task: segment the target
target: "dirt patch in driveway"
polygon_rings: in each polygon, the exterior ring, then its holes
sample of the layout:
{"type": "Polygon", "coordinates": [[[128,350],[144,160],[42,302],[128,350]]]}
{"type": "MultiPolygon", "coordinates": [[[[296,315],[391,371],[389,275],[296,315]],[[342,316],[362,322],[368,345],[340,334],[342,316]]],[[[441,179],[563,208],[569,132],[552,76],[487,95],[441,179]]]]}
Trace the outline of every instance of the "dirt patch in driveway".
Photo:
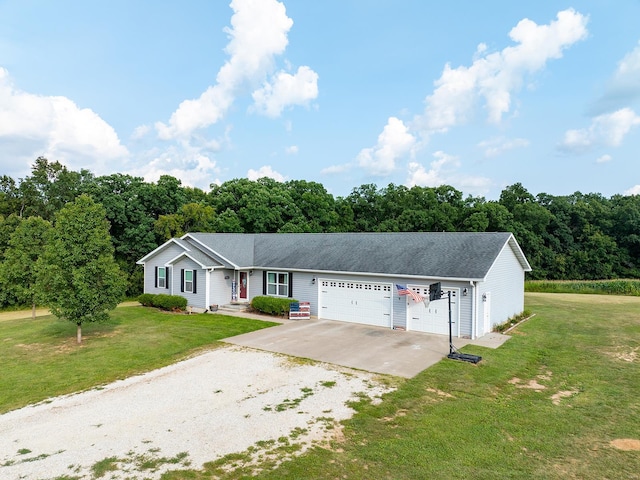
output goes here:
{"type": "Polygon", "coordinates": [[[366,397],[375,401],[391,389],[373,374],[319,363],[299,362],[287,356],[238,347],[224,347],[146,374],[113,383],[102,388],[62,397],[0,415],[0,478],[40,479],[62,477],[92,478],[97,468],[109,470],[109,478],[159,478],[164,471],[180,468],[200,468],[203,464],[236,452],[271,450],[279,443],[297,446],[287,450],[301,452],[312,445],[332,438],[335,423],[354,415],[349,403],[366,397]]]}

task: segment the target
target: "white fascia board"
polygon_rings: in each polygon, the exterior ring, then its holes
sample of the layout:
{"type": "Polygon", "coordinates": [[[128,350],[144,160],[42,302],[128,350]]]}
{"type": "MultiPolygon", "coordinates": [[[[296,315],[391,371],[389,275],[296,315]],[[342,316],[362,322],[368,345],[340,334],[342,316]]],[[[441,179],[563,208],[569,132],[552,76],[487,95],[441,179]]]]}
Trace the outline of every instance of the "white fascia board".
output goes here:
{"type": "Polygon", "coordinates": [[[181,239],[188,237],[192,240],[197,243],[217,257],[221,259],[228,264],[233,266],[236,270],[240,268],[240,267],[233,262],[228,259],[217,252],[216,252],[205,244],[194,237],[188,233],[181,237],[181,239]]]}
{"type": "Polygon", "coordinates": [[[513,234],[511,234],[508,240],[509,245],[513,248],[519,260],[523,266],[524,272],[528,272],[532,271],[532,267],[530,265],[519,244],[515,238],[513,234]]]}
{"type": "Polygon", "coordinates": [[[190,259],[196,263],[202,268],[205,269],[210,268],[210,266],[205,265],[200,262],[194,258],[187,252],[183,252],[178,255],[172,259],[168,261],[165,265],[171,265],[176,262],[183,257],[186,257],[190,259]]]}
{"type": "Polygon", "coordinates": [[[366,276],[391,278],[395,279],[400,278],[428,280],[458,281],[461,282],[481,282],[485,280],[484,278],[474,278],[442,277],[423,275],[411,275],[399,273],[390,274],[370,272],[332,271],[334,270],[301,269],[297,269],[277,267],[261,267],[249,267],[245,269],[276,271],[286,272],[288,271],[306,273],[314,273],[318,275],[343,275],[366,276]]]}
{"type": "Polygon", "coordinates": [[[155,249],[136,262],[136,264],[144,264],[148,258],[153,256],[157,253],[165,248],[172,243],[177,245],[181,248],[185,247],[182,245],[173,238],[172,238],[155,249]]]}

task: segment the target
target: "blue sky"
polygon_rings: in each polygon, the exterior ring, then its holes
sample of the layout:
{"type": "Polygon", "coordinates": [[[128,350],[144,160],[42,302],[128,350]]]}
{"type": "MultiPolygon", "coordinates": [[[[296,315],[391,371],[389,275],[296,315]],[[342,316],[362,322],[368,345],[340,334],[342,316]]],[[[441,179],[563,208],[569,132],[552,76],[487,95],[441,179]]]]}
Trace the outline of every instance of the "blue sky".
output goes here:
{"type": "Polygon", "coordinates": [[[62,162],[74,171],[85,167],[97,175],[126,172],[154,182],[161,174],[175,175],[185,184],[203,188],[235,178],[268,176],[278,180],[301,179],[320,182],[333,194],[343,196],[364,183],[426,186],[451,185],[467,194],[496,200],[504,187],[520,182],[532,193],[564,194],[597,192],[605,195],[640,194],[640,0],[580,0],[569,3],[557,2],[382,0],[237,0],[229,1],[108,0],[0,0],[0,173],[23,178],[38,155],[62,162]]]}

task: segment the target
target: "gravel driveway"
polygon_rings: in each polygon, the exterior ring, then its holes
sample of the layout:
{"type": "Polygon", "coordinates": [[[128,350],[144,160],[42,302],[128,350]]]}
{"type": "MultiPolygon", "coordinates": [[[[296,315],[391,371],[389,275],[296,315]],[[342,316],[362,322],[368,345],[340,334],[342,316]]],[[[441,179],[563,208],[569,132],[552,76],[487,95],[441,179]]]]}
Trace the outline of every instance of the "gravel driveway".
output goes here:
{"type": "Polygon", "coordinates": [[[297,443],[304,449],[317,442],[325,441],[335,434],[336,422],[351,417],[354,411],[345,404],[364,395],[376,400],[389,389],[376,380],[376,375],[325,364],[298,361],[291,357],[234,346],[214,350],[158,370],[113,383],[102,388],[62,397],[0,415],[0,479],[51,479],[65,475],[71,478],[93,478],[92,468],[97,462],[115,469],[104,476],[110,479],[141,478],[157,479],[165,470],[181,468],[201,468],[204,463],[234,452],[243,452],[255,446],[254,457],[280,444],[297,443]]]}

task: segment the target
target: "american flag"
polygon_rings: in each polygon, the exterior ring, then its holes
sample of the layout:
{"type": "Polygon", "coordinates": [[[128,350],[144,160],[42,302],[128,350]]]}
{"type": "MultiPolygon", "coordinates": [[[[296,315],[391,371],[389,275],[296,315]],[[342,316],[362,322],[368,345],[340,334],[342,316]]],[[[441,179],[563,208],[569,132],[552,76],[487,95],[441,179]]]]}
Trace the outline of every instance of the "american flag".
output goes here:
{"type": "Polygon", "coordinates": [[[412,290],[407,287],[400,285],[396,284],[398,295],[410,295],[416,303],[419,302],[423,302],[424,298],[412,290]]]}

